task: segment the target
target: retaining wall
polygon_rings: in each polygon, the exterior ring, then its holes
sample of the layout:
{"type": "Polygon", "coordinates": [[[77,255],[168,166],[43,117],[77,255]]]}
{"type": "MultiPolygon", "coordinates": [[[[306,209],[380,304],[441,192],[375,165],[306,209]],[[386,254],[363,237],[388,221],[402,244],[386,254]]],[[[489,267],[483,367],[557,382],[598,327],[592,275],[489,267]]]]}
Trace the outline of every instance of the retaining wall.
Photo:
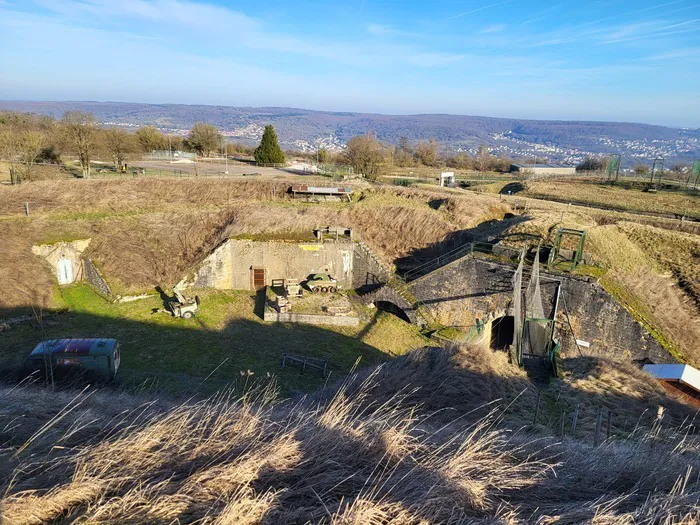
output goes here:
{"type": "Polygon", "coordinates": [[[89,259],[83,259],[84,278],[98,290],[103,294],[109,296],[111,295],[111,290],[108,284],[92,261],[89,259]]]}
{"type": "Polygon", "coordinates": [[[359,326],[359,321],[358,317],[338,316],[321,315],[311,314],[283,313],[267,310],[264,313],[264,321],[271,322],[298,323],[315,325],[348,326],[354,327],[359,326]]]}

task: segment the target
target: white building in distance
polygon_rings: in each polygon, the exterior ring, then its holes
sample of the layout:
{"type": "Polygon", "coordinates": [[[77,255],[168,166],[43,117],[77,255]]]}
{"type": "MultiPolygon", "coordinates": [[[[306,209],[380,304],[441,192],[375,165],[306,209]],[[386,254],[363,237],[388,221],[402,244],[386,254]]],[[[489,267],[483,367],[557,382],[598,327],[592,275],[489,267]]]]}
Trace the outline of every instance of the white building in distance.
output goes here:
{"type": "Polygon", "coordinates": [[[568,166],[552,164],[512,164],[510,170],[513,173],[518,173],[536,175],[576,175],[576,168],[573,166],[568,166]]]}

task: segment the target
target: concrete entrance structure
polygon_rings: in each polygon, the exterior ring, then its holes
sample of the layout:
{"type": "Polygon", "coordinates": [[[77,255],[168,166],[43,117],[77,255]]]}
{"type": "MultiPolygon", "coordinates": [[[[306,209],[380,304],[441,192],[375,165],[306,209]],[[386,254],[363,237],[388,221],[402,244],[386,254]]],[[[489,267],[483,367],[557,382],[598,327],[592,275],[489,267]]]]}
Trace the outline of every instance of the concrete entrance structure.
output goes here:
{"type": "Polygon", "coordinates": [[[292,242],[239,240],[231,239],[223,243],[199,265],[189,283],[196,287],[208,287],[222,289],[256,290],[272,284],[272,279],[296,279],[303,282],[310,274],[323,273],[331,275],[344,288],[353,288],[354,245],[353,241],[313,242],[292,242]]]}
{"type": "Polygon", "coordinates": [[[34,245],[31,250],[34,254],[44,258],[50,266],[60,285],[66,285],[83,279],[83,262],[82,255],[90,243],[91,239],[84,239],[67,242],[63,241],[51,244],[34,245]]]}

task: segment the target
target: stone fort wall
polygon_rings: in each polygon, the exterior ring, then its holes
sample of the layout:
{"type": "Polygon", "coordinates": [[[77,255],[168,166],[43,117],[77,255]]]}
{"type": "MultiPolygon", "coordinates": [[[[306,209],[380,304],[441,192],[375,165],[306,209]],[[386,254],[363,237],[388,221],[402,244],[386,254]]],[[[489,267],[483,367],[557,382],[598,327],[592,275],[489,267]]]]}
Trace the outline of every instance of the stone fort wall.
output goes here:
{"type": "MultiPolygon", "coordinates": [[[[632,360],[649,360],[655,363],[667,363],[676,361],[625,308],[599,284],[585,278],[542,272],[541,284],[545,313],[551,317],[556,300],[558,282],[561,282],[561,296],[556,323],[564,352],[578,353],[574,338],[568,325],[570,320],[575,338],[590,343],[590,347],[580,349],[586,355],[610,356],[632,360]],[[566,317],[564,304],[569,313],[569,321],[566,317]]],[[[410,288],[414,294],[440,323],[449,326],[472,326],[489,314],[511,314],[513,291],[512,280],[515,269],[511,266],[473,257],[465,257],[410,283],[410,288]]],[[[527,286],[528,276],[524,276],[523,287],[527,286]]]]}

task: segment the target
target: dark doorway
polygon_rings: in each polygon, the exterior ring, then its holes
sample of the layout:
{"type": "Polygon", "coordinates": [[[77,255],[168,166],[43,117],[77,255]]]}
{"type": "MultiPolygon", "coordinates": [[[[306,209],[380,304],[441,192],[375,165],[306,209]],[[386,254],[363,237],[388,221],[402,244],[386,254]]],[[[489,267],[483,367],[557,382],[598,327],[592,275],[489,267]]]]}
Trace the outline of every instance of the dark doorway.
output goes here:
{"type": "Polygon", "coordinates": [[[490,348],[504,350],[513,343],[514,330],[515,326],[514,320],[514,316],[504,316],[494,320],[492,324],[490,348]]]}
{"type": "Polygon", "coordinates": [[[251,268],[251,282],[253,290],[257,291],[265,287],[266,283],[266,273],[264,268],[251,268]]]}
{"type": "Polygon", "coordinates": [[[387,301],[375,301],[375,306],[378,310],[387,312],[392,314],[396,316],[407,323],[411,323],[410,319],[404,310],[395,304],[387,301]]]}

